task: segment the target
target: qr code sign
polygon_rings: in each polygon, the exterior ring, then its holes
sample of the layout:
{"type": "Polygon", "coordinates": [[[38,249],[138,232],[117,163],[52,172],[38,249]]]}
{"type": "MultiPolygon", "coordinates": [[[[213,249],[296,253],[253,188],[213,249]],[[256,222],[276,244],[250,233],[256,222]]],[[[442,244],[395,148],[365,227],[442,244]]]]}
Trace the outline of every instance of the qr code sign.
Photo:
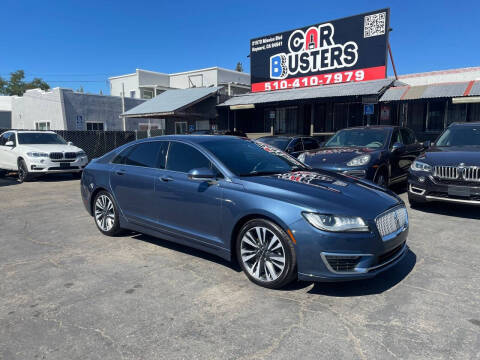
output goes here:
{"type": "Polygon", "coordinates": [[[364,38],[372,37],[386,34],[385,33],[386,23],[386,12],[381,12],[383,13],[379,13],[365,16],[364,21],[364,38]]]}

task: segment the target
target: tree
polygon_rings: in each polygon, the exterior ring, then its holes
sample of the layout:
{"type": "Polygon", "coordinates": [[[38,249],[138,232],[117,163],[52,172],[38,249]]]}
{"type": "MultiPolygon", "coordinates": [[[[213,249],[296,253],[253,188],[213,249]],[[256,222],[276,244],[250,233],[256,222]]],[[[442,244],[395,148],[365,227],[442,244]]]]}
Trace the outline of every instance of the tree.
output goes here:
{"type": "Polygon", "coordinates": [[[242,72],[243,72],[243,66],[241,62],[238,62],[235,68],[235,71],[242,72]]]}
{"type": "Polygon", "coordinates": [[[46,82],[39,78],[35,78],[30,82],[24,82],[25,74],[23,70],[18,70],[11,73],[9,82],[0,77],[0,94],[9,95],[13,95],[22,96],[26,90],[30,89],[39,88],[43,90],[48,90],[50,87],[46,82]]]}

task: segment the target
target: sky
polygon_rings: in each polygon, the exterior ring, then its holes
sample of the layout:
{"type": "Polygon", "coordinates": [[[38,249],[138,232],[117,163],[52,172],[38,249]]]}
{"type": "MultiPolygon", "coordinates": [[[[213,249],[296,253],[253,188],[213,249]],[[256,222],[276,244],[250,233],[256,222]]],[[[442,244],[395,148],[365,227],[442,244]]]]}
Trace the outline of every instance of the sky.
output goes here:
{"type": "MultiPolygon", "coordinates": [[[[170,73],[215,66],[234,69],[238,61],[243,63],[245,71],[249,72],[249,39],[386,7],[391,9],[391,25],[390,43],[398,73],[403,74],[480,65],[480,32],[479,27],[480,1],[409,0],[379,1],[375,0],[311,1],[260,1],[217,1],[209,0],[205,1],[83,0],[0,0],[0,15],[3,32],[0,38],[0,76],[7,79],[10,73],[18,69],[24,69],[28,80],[40,76],[53,87],[58,86],[75,89],[82,87],[86,92],[109,94],[108,77],[135,72],[135,68],[170,73]]],[[[389,75],[393,69],[389,63],[389,75]]]]}

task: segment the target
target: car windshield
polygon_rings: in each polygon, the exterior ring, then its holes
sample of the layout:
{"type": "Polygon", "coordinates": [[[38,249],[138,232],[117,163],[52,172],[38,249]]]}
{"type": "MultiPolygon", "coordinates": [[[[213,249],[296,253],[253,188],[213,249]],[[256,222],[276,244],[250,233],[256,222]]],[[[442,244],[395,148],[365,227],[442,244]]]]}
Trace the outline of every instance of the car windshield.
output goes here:
{"type": "Polygon", "coordinates": [[[263,137],[263,138],[256,139],[261,142],[275,147],[282,150],[285,150],[290,141],[290,138],[278,137],[263,137]]]}
{"type": "Polygon", "coordinates": [[[34,133],[18,132],[18,140],[19,144],[66,144],[65,140],[57,134],[53,133],[34,133]]]}
{"type": "Polygon", "coordinates": [[[388,132],[384,130],[378,129],[350,129],[346,130],[342,130],[336,133],[325,145],[325,147],[357,147],[378,148],[382,148],[386,144],[388,132]]]}
{"type": "Polygon", "coordinates": [[[201,144],[221,161],[231,172],[238,176],[255,176],[285,173],[290,171],[303,170],[308,169],[304,165],[289,155],[281,151],[262,142],[242,139],[236,139],[229,141],[208,141],[201,144]]]}
{"type": "Polygon", "coordinates": [[[455,146],[459,147],[464,146],[480,146],[480,124],[478,127],[470,126],[457,126],[448,128],[440,137],[436,143],[436,146],[441,147],[450,147],[455,146]]]}

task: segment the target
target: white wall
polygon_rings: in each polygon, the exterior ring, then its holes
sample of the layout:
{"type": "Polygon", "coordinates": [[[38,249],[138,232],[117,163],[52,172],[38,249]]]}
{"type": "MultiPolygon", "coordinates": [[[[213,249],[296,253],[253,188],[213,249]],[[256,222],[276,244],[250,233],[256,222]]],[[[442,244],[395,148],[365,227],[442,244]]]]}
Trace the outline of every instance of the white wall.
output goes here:
{"type": "Polygon", "coordinates": [[[170,74],[170,86],[173,88],[177,88],[184,89],[193,87],[191,81],[196,87],[200,87],[217,86],[218,83],[217,78],[217,68],[212,68],[210,69],[199,70],[180,73],[170,74]]]}
{"type": "Polygon", "coordinates": [[[131,74],[119,77],[111,78],[109,79],[110,83],[110,95],[115,96],[121,96],[122,90],[122,83],[124,84],[125,94],[126,97],[130,97],[130,91],[135,89],[135,98],[140,98],[139,81],[137,73],[133,73],[135,74],[131,74]]]}
{"type": "Polygon", "coordinates": [[[158,73],[137,69],[137,74],[140,87],[141,86],[148,85],[157,85],[163,87],[168,87],[170,86],[169,75],[167,74],[158,73]]]}
{"type": "Polygon", "coordinates": [[[48,91],[45,91],[38,89],[27,90],[22,97],[14,97],[12,100],[12,128],[19,129],[35,129],[35,123],[38,122],[47,121],[51,123],[51,130],[65,130],[65,124],[61,96],[61,92],[59,88],[55,88],[48,91]]]}
{"type": "Polygon", "coordinates": [[[250,74],[241,72],[235,71],[219,68],[218,71],[218,81],[220,84],[225,83],[233,82],[248,85],[250,85],[250,74]]]}
{"type": "Polygon", "coordinates": [[[11,111],[12,107],[12,100],[13,96],[0,96],[0,111],[11,111]]]}
{"type": "Polygon", "coordinates": [[[475,68],[469,68],[440,71],[428,72],[424,73],[412,74],[400,75],[399,78],[400,81],[412,86],[422,85],[426,85],[438,83],[455,82],[463,82],[476,80],[480,80],[480,66],[475,68]]]}

